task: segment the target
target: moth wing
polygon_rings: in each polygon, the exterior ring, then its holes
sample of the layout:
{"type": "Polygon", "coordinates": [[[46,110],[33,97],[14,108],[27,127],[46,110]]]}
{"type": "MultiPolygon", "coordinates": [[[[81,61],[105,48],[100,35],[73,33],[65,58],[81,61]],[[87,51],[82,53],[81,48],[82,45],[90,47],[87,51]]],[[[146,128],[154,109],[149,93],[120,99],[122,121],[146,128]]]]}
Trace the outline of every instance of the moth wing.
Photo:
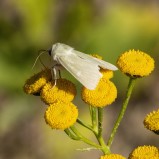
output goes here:
{"type": "Polygon", "coordinates": [[[63,56],[58,57],[58,60],[63,67],[69,72],[81,83],[87,88],[91,90],[95,89],[99,81],[102,76],[102,74],[98,71],[100,70],[99,66],[95,63],[89,60],[85,59],[84,59],[80,57],[75,54],[69,54],[71,55],[63,56]]]}
{"type": "Polygon", "coordinates": [[[74,50],[75,53],[80,57],[84,59],[90,60],[95,63],[97,63],[95,64],[105,69],[111,70],[114,71],[119,69],[114,65],[110,63],[96,58],[87,54],[85,54],[81,52],[74,50]]]}

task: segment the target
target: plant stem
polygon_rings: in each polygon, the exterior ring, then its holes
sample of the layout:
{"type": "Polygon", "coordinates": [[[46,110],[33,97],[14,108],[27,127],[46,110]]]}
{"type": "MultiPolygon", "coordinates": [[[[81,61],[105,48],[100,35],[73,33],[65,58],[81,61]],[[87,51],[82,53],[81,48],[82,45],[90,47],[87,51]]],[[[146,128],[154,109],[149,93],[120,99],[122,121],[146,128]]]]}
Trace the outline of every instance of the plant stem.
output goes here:
{"type": "Polygon", "coordinates": [[[76,140],[80,140],[80,138],[72,133],[69,128],[68,128],[64,130],[65,132],[71,139],[76,140]]]}
{"type": "Polygon", "coordinates": [[[92,131],[93,131],[92,127],[84,122],[78,118],[77,120],[77,124],[78,123],[88,129],[92,131]]]}
{"type": "Polygon", "coordinates": [[[98,137],[101,137],[102,136],[102,132],[103,126],[102,128],[103,118],[103,108],[98,108],[98,137]]]}
{"type": "Polygon", "coordinates": [[[132,91],[134,87],[136,79],[134,78],[132,78],[130,77],[128,86],[126,94],[126,97],[123,103],[122,108],[119,114],[113,129],[110,136],[107,144],[109,147],[111,146],[113,141],[118,128],[120,124],[125,112],[128,105],[129,100],[131,96],[132,91]]]}
{"type": "Polygon", "coordinates": [[[71,126],[70,128],[65,130],[66,134],[71,138],[74,140],[79,140],[84,142],[96,148],[96,149],[100,149],[103,153],[104,154],[108,154],[110,153],[110,149],[109,148],[105,143],[104,139],[103,139],[102,135],[103,125],[102,127],[103,119],[103,108],[98,108],[91,106],[90,107],[90,113],[92,122],[92,126],[89,125],[83,122],[82,120],[78,119],[77,118],[77,123],[78,123],[86,128],[90,130],[95,134],[96,138],[98,141],[99,145],[93,142],[82,135],[75,127],[76,126],[71,126]],[[98,119],[97,116],[97,109],[98,111],[98,119]]]}
{"type": "Polygon", "coordinates": [[[97,148],[97,149],[101,149],[101,146],[84,137],[75,127],[76,126],[72,126],[70,127],[71,129],[76,135],[77,136],[81,139],[80,140],[88,144],[97,148]]]}
{"type": "Polygon", "coordinates": [[[98,135],[97,133],[96,137],[99,143],[102,147],[102,150],[104,154],[109,154],[110,152],[110,150],[108,146],[106,146],[105,142],[102,136],[103,124],[102,126],[103,122],[103,113],[104,109],[102,108],[98,108],[98,135]]]}
{"type": "Polygon", "coordinates": [[[97,108],[92,106],[90,106],[90,111],[92,123],[92,127],[95,134],[97,134],[98,130],[97,123],[97,108]]]}

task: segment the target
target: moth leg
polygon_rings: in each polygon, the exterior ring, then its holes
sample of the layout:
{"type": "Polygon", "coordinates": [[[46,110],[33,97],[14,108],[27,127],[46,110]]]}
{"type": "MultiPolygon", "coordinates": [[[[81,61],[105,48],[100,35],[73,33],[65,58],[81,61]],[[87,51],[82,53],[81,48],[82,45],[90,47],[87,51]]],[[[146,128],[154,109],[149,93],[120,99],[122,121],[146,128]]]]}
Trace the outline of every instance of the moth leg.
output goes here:
{"type": "Polygon", "coordinates": [[[61,74],[60,69],[61,65],[57,64],[55,64],[52,68],[51,72],[52,76],[52,79],[56,80],[55,81],[54,85],[55,87],[57,83],[57,79],[61,78],[61,74]]]}

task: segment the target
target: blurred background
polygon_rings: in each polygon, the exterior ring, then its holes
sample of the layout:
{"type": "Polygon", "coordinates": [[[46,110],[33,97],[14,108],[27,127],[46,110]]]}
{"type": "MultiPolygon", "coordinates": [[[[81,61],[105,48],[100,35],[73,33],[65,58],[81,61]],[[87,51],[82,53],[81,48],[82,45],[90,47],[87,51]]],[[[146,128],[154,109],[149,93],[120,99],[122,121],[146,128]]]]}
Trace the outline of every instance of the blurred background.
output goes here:
{"type": "MultiPolygon", "coordinates": [[[[26,79],[43,68],[38,61],[34,69],[31,69],[40,49],[49,49],[54,43],[59,42],[67,44],[84,53],[96,53],[104,57],[102,58],[111,63],[115,64],[117,59],[120,54],[131,49],[138,49],[147,53],[155,59],[156,63],[156,67],[151,76],[138,80],[126,114],[120,126],[112,147],[112,152],[121,154],[127,157],[132,149],[140,145],[152,145],[159,146],[158,136],[145,129],[143,125],[143,120],[146,114],[153,110],[159,109],[159,85],[158,81],[159,67],[158,61],[159,57],[159,0],[75,0],[1,0],[0,3],[0,159],[63,159],[78,159],[82,158],[87,159],[97,159],[102,154],[95,150],[83,152],[76,149],[90,147],[90,146],[69,139],[63,131],[53,130],[46,124],[43,117],[46,107],[41,101],[39,97],[27,95],[23,92],[23,86],[26,79]]],[[[121,106],[125,93],[128,82],[128,78],[119,71],[114,73],[113,80],[118,90],[118,99],[110,106],[105,109],[104,129],[105,141],[108,138],[121,106]]],[[[63,73],[77,85],[78,91],[78,95],[74,102],[78,106],[80,114],[80,118],[89,122],[88,110],[88,106],[84,105],[80,98],[80,84],[68,74],[63,73]]],[[[44,54],[41,58],[46,64],[50,57],[44,54]]],[[[87,136],[93,139],[93,135],[82,129],[80,130],[87,136]]]]}

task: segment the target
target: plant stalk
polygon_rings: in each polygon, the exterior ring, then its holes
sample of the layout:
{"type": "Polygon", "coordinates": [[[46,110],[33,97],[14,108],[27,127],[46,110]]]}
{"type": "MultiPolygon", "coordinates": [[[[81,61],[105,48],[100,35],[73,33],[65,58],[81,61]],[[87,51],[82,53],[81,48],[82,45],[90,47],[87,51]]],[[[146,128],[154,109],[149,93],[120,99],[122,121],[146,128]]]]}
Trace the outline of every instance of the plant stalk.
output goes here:
{"type": "Polygon", "coordinates": [[[109,148],[111,146],[113,141],[118,128],[124,115],[128,105],[129,101],[130,98],[135,84],[136,78],[132,78],[130,77],[128,86],[126,94],[126,97],[123,103],[122,108],[115,123],[114,127],[108,140],[108,143],[107,144],[109,148]]]}

